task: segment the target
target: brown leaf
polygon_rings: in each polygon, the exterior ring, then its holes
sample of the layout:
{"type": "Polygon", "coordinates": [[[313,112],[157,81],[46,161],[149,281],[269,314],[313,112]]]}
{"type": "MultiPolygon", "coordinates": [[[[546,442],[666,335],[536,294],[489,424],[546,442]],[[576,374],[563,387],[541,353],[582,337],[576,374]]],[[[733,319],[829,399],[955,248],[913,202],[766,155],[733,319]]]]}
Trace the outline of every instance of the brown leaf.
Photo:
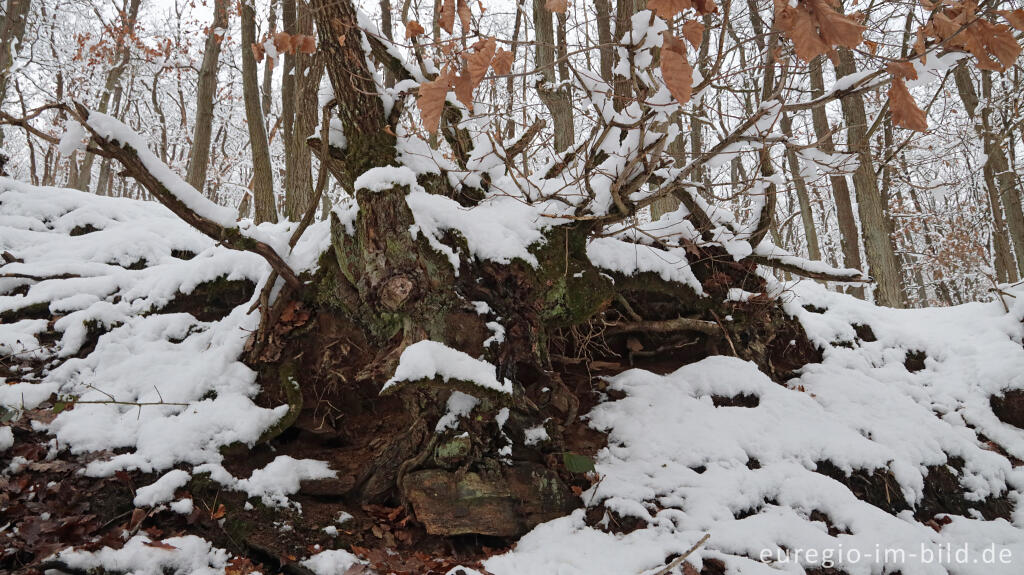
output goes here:
{"type": "Polygon", "coordinates": [[[1024,31],[1024,9],[1018,9],[1016,10],[1008,11],[1002,10],[996,12],[1000,15],[1005,19],[1017,30],[1024,31]]]}
{"type": "Polygon", "coordinates": [[[692,69],[685,56],[678,52],[666,50],[661,53],[661,69],[663,78],[668,89],[680,104],[688,102],[692,95],[692,69]]]}
{"type": "Polygon", "coordinates": [[[457,13],[460,20],[463,34],[468,34],[471,27],[471,10],[467,1],[468,0],[457,0],[457,13]]]}
{"type": "Polygon", "coordinates": [[[453,84],[454,90],[457,100],[466,106],[472,114],[473,111],[473,98],[474,86],[471,78],[467,72],[455,77],[453,84]]]}
{"type": "Polygon", "coordinates": [[[818,56],[827,53],[831,50],[818,34],[812,17],[808,10],[796,9],[793,14],[793,25],[790,35],[797,56],[809,62],[818,56]]]}
{"type": "Polygon", "coordinates": [[[304,35],[298,49],[301,52],[307,54],[312,54],[316,52],[316,40],[313,36],[309,35],[304,35]]]}
{"type": "Polygon", "coordinates": [[[502,48],[498,48],[492,61],[491,64],[496,75],[506,75],[510,74],[514,63],[514,57],[513,53],[502,48]]]}
{"type": "Polygon", "coordinates": [[[265,48],[263,44],[253,43],[251,47],[256,61],[258,63],[262,62],[265,56],[265,48]]]}
{"type": "Polygon", "coordinates": [[[174,550],[178,549],[178,548],[166,543],[162,541],[146,541],[144,544],[149,547],[157,548],[161,549],[174,550]]]}
{"type": "Polygon", "coordinates": [[[425,33],[425,29],[423,27],[419,22],[415,20],[410,20],[406,25],[406,32],[405,36],[406,40],[417,37],[425,33]]]}
{"type": "Polygon", "coordinates": [[[685,56],[686,52],[686,47],[683,41],[680,40],[668,31],[662,32],[663,39],[663,43],[662,47],[663,51],[668,51],[677,53],[685,56]]]}
{"type": "Polygon", "coordinates": [[[889,63],[886,69],[894,78],[916,80],[918,77],[916,70],[913,64],[909,62],[901,62],[895,61],[889,63]]]}
{"type": "Polygon", "coordinates": [[[473,45],[474,51],[470,54],[463,54],[463,57],[466,61],[467,69],[474,90],[484,78],[494,56],[496,49],[496,43],[493,37],[485,37],[473,45]]]}
{"type": "Polygon", "coordinates": [[[864,44],[868,49],[871,55],[875,55],[877,51],[878,47],[878,43],[870,40],[864,40],[864,44]]]}
{"type": "Polygon", "coordinates": [[[689,20],[683,23],[682,31],[683,35],[686,39],[694,48],[698,48],[702,42],[705,29],[705,27],[703,23],[693,20],[689,20]]]}
{"type": "Polygon", "coordinates": [[[453,80],[451,74],[446,71],[433,81],[421,83],[418,92],[417,103],[424,126],[430,134],[436,134],[439,128],[440,117],[443,110],[445,99],[453,80]]]}
{"type": "Polygon", "coordinates": [[[902,79],[894,77],[889,90],[889,103],[894,125],[921,132],[927,131],[928,127],[925,113],[918,107],[902,79]]]}
{"type": "Polygon", "coordinates": [[[835,11],[827,0],[808,0],[808,4],[816,19],[819,27],[821,39],[829,46],[843,46],[850,49],[857,47],[862,42],[862,35],[866,27],[858,23],[848,16],[835,11]]]}
{"type": "Polygon", "coordinates": [[[670,19],[684,10],[690,8],[691,4],[690,0],[649,0],[647,4],[647,8],[654,11],[656,15],[666,20],[670,19]]]}
{"type": "Polygon", "coordinates": [[[275,48],[279,54],[291,53],[292,44],[291,41],[291,35],[286,32],[279,32],[274,35],[273,42],[275,48]]]}
{"type": "Polygon", "coordinates": [[[226,514],[226,509],[224,504],[220,504],[215,511],[210,514],[211,518],[215,520],[223,518],[226,514]]]}
{"type": "Polygon", "coordinates": [[[703,15],[717,13],[717,6],[714,0],[693,0],[693,6],[698,13],[703,15]]]}
{"type": "Polygon", "coordinates": [[[546,0],[545,9],[550,12],[557,13],[566,13],[568,8],[568,0],[546,0]]]}
{"type": "Polygon", "coordinates": [[[455,0],[437,0],[443,2],[439,12],[439,23],[442,28],[443,29],[450,34],[454,31],[454,23],[456,12],[455,0]]]}
{"type": "Polygon", "coordinates": [[[345,46],[346,40],[346,35],[342,34],[337,37],[337,41],[340,47],[341,46],[345,46]]]}

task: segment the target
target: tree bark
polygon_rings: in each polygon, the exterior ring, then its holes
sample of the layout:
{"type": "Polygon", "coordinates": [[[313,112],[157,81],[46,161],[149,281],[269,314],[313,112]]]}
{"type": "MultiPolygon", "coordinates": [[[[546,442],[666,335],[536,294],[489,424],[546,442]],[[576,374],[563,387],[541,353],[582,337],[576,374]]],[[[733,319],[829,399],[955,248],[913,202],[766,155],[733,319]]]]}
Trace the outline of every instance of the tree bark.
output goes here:
{"type": "MultiPolygon", "coordinates": [[[[806,244],[809,258],[813,260],[820,260],[821,258],[817,233],[814,221],[813,212],[807,189],[806,183],[801,173],[800,165],[795,151],[787,148],[786,155],[801,212],[801,219],[803,226],[806,244]]],[[[780,126],[783,134],[788,138],[792,138],[792,119],[784,112],[781,117],[780,126]]]]}
{"type": "MultiPolygon", "coordinates": [[[[856,220],[853,211],[850,191],[846,175],[834,174],[829,176],[834,198],[844,260],[843,265],[848,268],[859,269],[863,267],[860,254],[860,243],[856,220]]],[[[812,120],[816,137],[820,142],[820,148],[824,153],[835,153],[835,148],[825,106],[818,106],[812,109],[812,120]]],[[[822,68],[823,55],[811,61],[809,66],[811,94],[814,99],[824,95],[824,86],[822,68]]],[[[851,287],[846,292],[859,298],[864,298],[864,290],[860,287],[851,287]]]]}
{"type": "MultiPolygon", "coordinates": [[[[314,134],[319,118],[319,86],[323,73],[323,60],[317,56],[297,52],[293,58],[292,76],[284,79],[291,84],[293,118],[290,128],[285,132],[286,142],[287,163],[286,168],[286,192],[285,205],[287,217],[298,222],[314,203],[314,196],[310,148],[306,140],[314,134]]],[[[313,34],[313,20],[308,6],[300,0],[296,3],[297,7],[295,22],[295,33],[309,35],[313,34]]]]}
{"type": "MultiPolygon", "coordinates": [[[[16,49],[20,50],[20,44],[24,36],[28,13],[30,9],[30,0],[8,0],[5,14],[0,24],[0,106],[5,101],[7,92],[7,88],[10,78],[10,71],[13,65],[13,55],[16,49]]],[[[3,145],[3,131],[0,129],[0,145],[3,145]]]]}
{"type": "Polygon", "coordinates": [[[1004,206],[1004,201],[1007,197],[1001,191],[1001,184],[1005,182],[1010,186],[1010,191],[1016,195],[1012,173],[1007,183],[997,177],[999,166],[1006,167],[1006,160],[1002,153],[1002,148],[995,142],[988,125],[988,107],[978,116],[979,97],[969,69],[962,61],[954,70],[954,77],[958,92],[969,117],[975,122],[975,130],[982,144],[987,159],[983,167],[983,179],[988,196],[992,218],[992,230],[994,249],[994,264],[997,274],[997,282],[1014,282],[1019,278],[1018,269],[1024,270],[1024,266],[1019,263],[1024,250],[1021,245],[1015,244],[1017,255],[1016,261],[1011,249],[1006,220],[1010,220],[1010,205],[1004,206]],[[1003,213],[1004,207],[1007,211],[1007,216],[1004,221],[1003,213]]]}
{"type": "MultiPolygon", "coordinates": [[[[535,65],[544,80],[537,85],[538,93],[551,114],[554,125],[554,146],[557,153],[566,150],[575,143],[573,114],[570,87],[570,83],[564,81],[556,85],[555,62],[556,42],[551,12],[545,8],[545,0],[533,0],[533,11],[535,31],[535,65]]],[[[564,25],[559,28],[564,31],[564,25]]]]}
{"type": "MultiPolygon", "coordinates": [[[[257,224],[268,221],[274,223],[278,221],[268,140],[260,100],[255,56],[250,49],[242,49],[242,68],[243,92],[254,172],[253,192],[254,220],[257,224]]],[[[251,0],[241,0],[241,32],[242,46],[247,47],[255,43],[255,12],[251,0]]]]}
{"type": "Polygon", "coordinates": [[[227,28],[229,4],[228,0],[216,0],[214,4],[214,15],[208,31],[204,49],[203,59],[199,73],[197,85],[195,124],[186,177],[186,181],[197,190],[204,191],[209,161],[213,124],[214,98],[216,94],[219,57],[222,40],[227,28]]]}
{"type": "MultiPolygon", "coordinates": [[[[878,187],[870,145],[867,135],[867,119],[863,97],[858,93],[843,97],[841,103],[848,131],[848,147],[858,158],[858,166],[853,175],[854,186],[857,196],[866,256],[871,275],[876,281],[875,298],[878,305],[901,308],[905,306],[905,294],[900,268],[892,243],[893,226],[888,211],[878,187]]],[[[837,76],[844,77],[856,72],[853,52],[839,47],[839,63],[836,68],[837,76]]]]}

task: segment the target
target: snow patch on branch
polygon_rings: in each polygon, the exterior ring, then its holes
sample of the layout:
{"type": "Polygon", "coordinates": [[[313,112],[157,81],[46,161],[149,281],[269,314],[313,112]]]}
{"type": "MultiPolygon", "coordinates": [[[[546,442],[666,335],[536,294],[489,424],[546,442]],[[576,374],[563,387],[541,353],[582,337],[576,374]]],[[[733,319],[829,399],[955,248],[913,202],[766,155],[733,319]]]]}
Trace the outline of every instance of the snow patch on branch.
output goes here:
{"type": "Polygon", "coordinates": [[[90,110],[87,121],[89,127],[106,140],[118,142],[122,147],[127,146],[131,147],[150,173],[177,199],[196,214],[225,228],[236,228],[236,215],[234,210],[214,203],[189,184],[151,152],[143,138],[122,122],[108,115],[90,110]]]}

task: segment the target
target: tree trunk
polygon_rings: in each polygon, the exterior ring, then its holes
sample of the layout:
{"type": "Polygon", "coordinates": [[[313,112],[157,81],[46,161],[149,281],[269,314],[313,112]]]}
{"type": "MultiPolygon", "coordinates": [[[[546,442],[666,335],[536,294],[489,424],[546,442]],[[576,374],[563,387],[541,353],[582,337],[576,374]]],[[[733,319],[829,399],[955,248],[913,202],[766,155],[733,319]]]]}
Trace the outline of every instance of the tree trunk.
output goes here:
{"type": "MultiPolygon", "coordinates": [[[[862,269],[863,265],[861,260],[859,235],[852,207],[851,196],[846,176],[841,174],[832,174],[829,178],[833,192],[844,259],[843,264],[846,268],[862,269]]],[[[821,143],[819,148],[826,153],[835,153],[835,148],[825,106],[818,106],[812,109],[812,118],[815,134],[821,143]]],[[[824,86],[822,70],[823,55],[811,61],[809,66],[811,94],[816,99],[824,94],[824,86]]],[[[846,291],[855,297],[864,298],[864,290],[860,287],[852,287],[846,291]]]]}
{"type": "MultiPolygon", "coordinates": [[[[805,180],[802,175],[796,152],[791,149],[786,149],[786,155],[801,212],[801,219],[804,231],[805,240],[810,260],[821,260],[818,238],[811,205],[805,180]]],[[[780,126],[783,134],[788,138],[792,138],[792,122],[790,117],[784,112],[781,117],[780,126]]]]}
{"type": "Polygon", "coordinates": [[[202,191],[205,183],[209,161],[213,122],[214,99],[217,87],[218,64],[220,52],[221,42],[228,26],[228,0],[216,0],[214,6],[214,15],[207,34],[202,62],[198,77],[196,103],[195,124],[186,177],[186,181],[196,189],[202,191]]]}
{"type": "MultiPolygon", "coordinates": [[[[959,95],[970,118],[975,121],[975,130],[982,143],[987,158],[983,168],[983,178],[988,196],[992,218],[992,230],[994,249],[994,264],[997,274],[997,282],[1013,282],[1018,280],[1018,269],[1024,270],[1024,266],[1020,265],[1020,257],[1024,252],[1022,246],[1015,244],[1017,255],[1016,261],[1012,251],[1005,221],[1009,220],[1009,208],[1004,221],[1003,213],[1005,196],[1000,192],[1002,180],[997,179],[998,167],[1007,164],[1001,146],[995,143],[987,124],[987,106],[980,119],[977,114],[979,99],[969,68],[962,61],[953,72],[959,95]]],[[[1013,175],[1009,174],[1010,191],[1015,194],[1013,175]]]]}
{"type": "MultiPolygon", "coordinates": [[[[28,13],[30,9],[30,0],[8,0],[5,14],[0,24],[0,106],[6,98],[7,88],[10,78],[10,71],[13,65],[13,54],[21,48],[20,44],[24,35],[28,13]]],[[[0,147],[3,143],[3,131],[0,129],[0,147]]]]}
{"type": "MultiPolygon", "coordinates": [[[[113,94],[120,81],[122,75],[129,65],[131,55],[127,42],[121,42],[118,47],[117,53],[120,60],[115,66],[108,71],[97,109],[101,113],[107,112],[113,94]]],[[[83,191],[89,191],[92,177],[92,169],[95,159],[94,154],[86,153],[79,169],[77,181],[75,187],[83,191]]],[[[126,35],[132,32],[136,24],[141,0],[130,0],[127,13],[122,13],[122,33],[126,35]]]]}
{"type": "MultiPolygon", "coordinates": [[[[556,43],[551,12],[545,9],[545,0],[533,0],[533,9],[535,32],[535,65],[544,80],[537,87],[539,95],[551,114],[554,125],[554,145],[556,152],[563,152],[575,143],[573,114],[570,87],[570,83],[564,81],[556,85],[555,62],[556,43]]],[[[560,25],[560,29],[564,32],[564,25],[560,25]]]]}
{"type": "MultiPolygon", "coordinates": [[[[260,97],[257,79],[257,65],[252,50],[242,49],[242,69],[243,91],[254,173],[253,194],[253,202],[256,224],[267,221],[275,223],[278,221],[268,140],[260,103],[260,97]]],[[[247,47],[255,43],[255,13],[251,0],[242,0],[241,5],[241,32],[242,46],[247,47]]]]}
{"type": "MultiPolygon", "coordinates": [[[[875,299],[879,305],[898,308],[904,307],[905,297],[901,272],[892,243],[893,226],[888,211],[878,187],[870,145],[867,135],[867,120],[863,97],[859,94],[852,94],[842,99],[841,103],[848,130],[848,147],[858,158],[858,166],[853,176],[867,260],[871,275],[876,280],[875,299]]],[[[837,76],[844,77],[856,72],[853,53],[839,47],[839,63],[836,68],[837,76]]]]}
{"type": "MultiPolygon", "coordinates": [[[[314,196],[310,148],[306,140],[314,134],[319,118],[319,86],[323,73],[323,60],[317,56],[297,52],[293,57],[292,76],[283,80],[291,85],[291,106],[293,114],[289,129],[285,131],[286,145],[286,190],[285,207],[288,220],[299,221],[313,206],[314,196]]],[[[313,34],[313,18],[306,3],[297,2],[295,25],[296,33],[309,35],[313,34]]]]}

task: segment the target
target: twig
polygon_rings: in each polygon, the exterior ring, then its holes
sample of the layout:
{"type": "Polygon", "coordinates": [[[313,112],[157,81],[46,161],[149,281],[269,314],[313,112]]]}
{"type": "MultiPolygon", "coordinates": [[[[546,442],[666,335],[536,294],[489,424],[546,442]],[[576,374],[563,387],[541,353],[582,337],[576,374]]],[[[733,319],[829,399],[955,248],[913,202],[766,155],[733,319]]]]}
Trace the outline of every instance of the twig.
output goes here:
{"type": "Polygon", "coordinates": [[[694,552],[710,538],[710,533],[707,533],[689,549],[687,551],[664,567],[651,575],[666,575],[671,572],[674,568],[678,566],[690,555],[694,552]]]}

